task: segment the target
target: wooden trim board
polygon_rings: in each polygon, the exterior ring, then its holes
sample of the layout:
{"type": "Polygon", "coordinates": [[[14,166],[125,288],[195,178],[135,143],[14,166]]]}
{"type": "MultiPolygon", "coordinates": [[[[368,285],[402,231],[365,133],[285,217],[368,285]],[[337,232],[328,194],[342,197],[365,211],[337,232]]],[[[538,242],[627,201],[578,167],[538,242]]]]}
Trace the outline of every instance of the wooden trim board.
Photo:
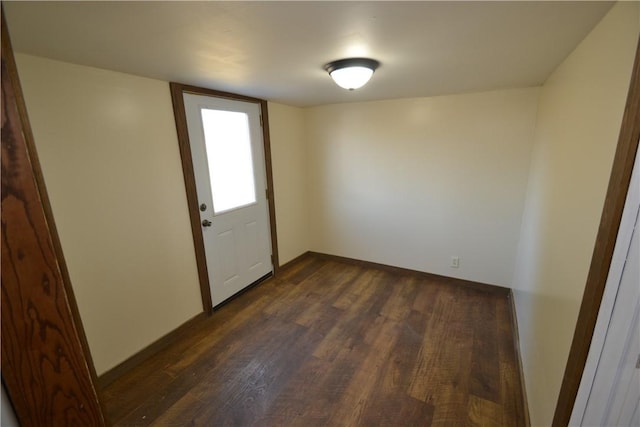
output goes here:
{"type": "Polygon", "coordinates": [[[272,263],[274,275],[278,273],[279,267],[279,261],[277,235],[276,220],[275,203],[273,187],[273,182],[272,163],[268,108],[267,101],[260,100],[262,119],[263,138],[265,162],[265,166],[267,189],[268,206],[270,225],[270,230],[272,257],[272,263]]]}
{"type": "Polygon", "coordinates": [[[183,86],[175,83],[170,83],[172,102],[176,127],[187,201],[194,246],[202,303],[204,312],[211,314],[213,308],[209,283],[203,237],[200,220],[200,214],[198,210],[198,200],[196,190],[196,184],[191,155],[189,141],[186,115],[184,106],[183,91],[183,86]]]}
{"type": "MultiPolygon", "coordinates": [[[[108,386],[137,366],[180,339],[190,330],[199,327],[209,318],[209,313],[202,312],[197,315],[160,338],[114,367],[105,372],[98,377],[98,385],[102,389],[108,386]]],[[[275,274],[269,273],[213,308],[214,311],[248,291],[273,278],[275,274]]]]}
{"type": "Polygon", "coordinates": [[[513,341],[515,354],[518,366],[518,375],[520,379],[521,389],[521,399],[523,403],[524,412],[523,416],[525,427],[530,427],[530,417],[525,382],[524,372],[520,347],[519,331],[518,326],[514,296],[511,288],[509,292],[509,297],[511,309],[511,325],[513,333],[513,341]]]}
{"type": "Polygon", "coordinates": [[[101,389],[106,387],[141,363],[148,359],[178,340],[190,330],[199,327],[208,317],[208,313],[202,312],[186,322],[141,350],[114,367],[105,372],[98,377],[98,384],[101,389]]]}
{"type": "MultiPolygon", "coordinates": [[[[303,259],[313,257],[361,266],[368,268],[379,269],[400,274],[416,275],[448,282],[455,282],[464,286],[468,286],[484,292],[501,295],[510,296],[511,290],[507,288],[442,276],[424,272],[349,258],[315,252],[307,251],[279,267],[279,273],[284,271],[303,259]]],[[[98,381],[101,388],[106,387],[141,363],[179,339],[189,330],[197,327],[208,318],[207,313],[203,312],[198,315],[130,357],[115,367],[100,375],[98,381]]],[[[277,277],[273,274],[264,277],[222,303],[224,304],[260,284],[277,277]]],[[[519,349],[516,350],[519,357],[519,349]]]]}
{"type": "Polygon", "coordinates": [[[306,258],[310,257],[312,253],[310,251],[306,251],[286,263],[279,266],[279,272],[281,272],[287,269],[296,263],[306,258]]]}
{"type": "Polygon", "coordinates": [[[627,99],[604,206],[580,309],[556,407],[553,422],[554,427],[566,426],[569,422],[586,362],[611,262],[630,181],[640,136],[640,42],[636,50],[636,56],[627,99]]]}
{"type": "Polygon", "coordinates": [[[476,282],[414,270],[366,261],[339,256],[310,251],[300,256],[315,256],[324,259],[372,268],[379,269],[394,273],[416,275],[425,278],[429,278],[447,283],[474,288],[480,291],[496,294],[507,295],[511,292],[510,288],[476,282]]]}

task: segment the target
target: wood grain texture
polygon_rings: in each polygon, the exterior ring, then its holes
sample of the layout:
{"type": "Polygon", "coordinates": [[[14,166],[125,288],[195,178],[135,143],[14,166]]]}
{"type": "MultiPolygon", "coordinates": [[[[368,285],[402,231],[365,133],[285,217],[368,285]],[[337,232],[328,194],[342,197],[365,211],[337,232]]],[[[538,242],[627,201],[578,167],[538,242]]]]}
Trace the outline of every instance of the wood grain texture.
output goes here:
{"type": "Polygon", "coordinates": [[[104,426],[105,422],[95,386],[95,372],[91,361],[68,277],[35,150],[3,12],[2,17],[2,230],[2,353],[2,378],[21,426],[64,426],[79,425],[104,426]]]}
{"type": "Polygon", "coordinates": [[[148,425],[237,426],[439,426],[466,425],[489,426],[525,426],[525,411],[513,337],[509,296],[452,283],[452,279],[425,276],[335,260],[308,254],[282,268],[279,274],[228,303],[192,331],[105,389],[105,401],[114,426],[148,425]]]}
{"type": "Polygon", "coordinates": [[[624,113],[617,146],[598,232],[583,296],[570,351],[554,415],[553,426],[559,427],[568,425],[571,415],[586,362],[598,314],[607,279],[630,181],[640,136],[640,41],[639,41],[624,113]]]}
{"type": "Polygon", "coordinates": [[[485,292],[490,292],[502,295],[507,295],[512,291],[505,287],[466,280],[453,278],[430,273],[393,266],[339,256],[310,251],[306,253],[320,258],[330,260],[373,268],[380,269],[393,273],[402,274],[407,274],[426,279],[439,281],[445,283],[450,283],[457,287],[461,285],[472,288],[485,292]]]}
{"type": "Polygon", "coordinates": [[[178,340],[192,329],[197,327],[207,318],[207,313],[202,312],[170,332],[160,338],[109,370],[100,375],[98,379],[98,384],[101,389],[106,387],[154,355],[178,340]]]}

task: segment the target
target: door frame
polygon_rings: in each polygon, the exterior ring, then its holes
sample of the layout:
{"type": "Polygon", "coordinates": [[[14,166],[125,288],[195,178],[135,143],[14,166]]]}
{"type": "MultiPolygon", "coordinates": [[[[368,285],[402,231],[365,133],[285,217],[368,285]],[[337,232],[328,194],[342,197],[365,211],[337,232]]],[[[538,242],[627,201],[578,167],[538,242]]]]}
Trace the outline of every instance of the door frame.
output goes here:
{"type": "Polygon", "coordinates": [[[273,183],[268,114],[267,101],[257,98],[173,82],[170,82],[170,89],[181,159],[190,220],[193,238],[202,299],[203,309],[206,313],[212,313],[213,309],[205,251],[195,179],[183,96],[185,93],[197,95],[209,96],[258,104],[261,111],[261,124],[263,141],[267,193],[267,197],[272,255],[273,275],[277,273],[279,266],[273,183]]]}
{"type": "Polygon", "coordinates": [[[571,346],[555,410],[552,427],[567,426],[572,413],[591,344],[616,242],[639,142],[640,132],[640,40],[637,45],[634,64],[609,182],[593,253],[571,346]]]}
{"type": "Polygon", "coordinates": [[[618,293],[627,263],[629,253],[640,206],[640,194],[631,192],[631,185],[640,185],[640,158],[637,152],[629,190],[627,196],[617,237],[611,265],[606,284],[589,352],[576,398],[570,421],[573,426],[578,420],[583,421],[589,404],[591,391],[594,385],[598,370],[602,368],[600,361],[606,345],[608,335],[612,333],[609,329],[615,310],[622,309],[626,316],[632,317],[635,307],[627,306],[619,300],[618,293]]]}

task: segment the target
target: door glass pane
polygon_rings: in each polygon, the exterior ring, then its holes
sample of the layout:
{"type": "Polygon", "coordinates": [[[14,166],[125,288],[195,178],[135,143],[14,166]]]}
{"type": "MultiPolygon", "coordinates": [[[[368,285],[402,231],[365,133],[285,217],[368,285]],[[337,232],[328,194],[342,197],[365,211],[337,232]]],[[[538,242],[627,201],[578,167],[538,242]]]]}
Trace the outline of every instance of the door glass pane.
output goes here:
{"type": "Polygon", "coordinates": [[[201,109],[202,118],[213,199],[214,214],[255,203],[256,199],[252,156],[250,138],[248,117],[247,113],[225,111],[209,109],[201,109]]]}

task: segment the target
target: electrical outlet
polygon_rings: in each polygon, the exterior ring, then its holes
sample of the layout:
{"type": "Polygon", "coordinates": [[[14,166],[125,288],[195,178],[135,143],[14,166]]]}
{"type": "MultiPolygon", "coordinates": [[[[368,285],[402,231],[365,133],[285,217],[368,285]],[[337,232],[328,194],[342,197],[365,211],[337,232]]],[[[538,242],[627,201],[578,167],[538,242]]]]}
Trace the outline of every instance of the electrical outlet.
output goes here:
{"type": "Polygon", "coordinates": [[[453,268],[459,268],[459,261],[460,261],[458,256],[452,256],[451,258],[451,262],[450,267],[453,268]]]}

